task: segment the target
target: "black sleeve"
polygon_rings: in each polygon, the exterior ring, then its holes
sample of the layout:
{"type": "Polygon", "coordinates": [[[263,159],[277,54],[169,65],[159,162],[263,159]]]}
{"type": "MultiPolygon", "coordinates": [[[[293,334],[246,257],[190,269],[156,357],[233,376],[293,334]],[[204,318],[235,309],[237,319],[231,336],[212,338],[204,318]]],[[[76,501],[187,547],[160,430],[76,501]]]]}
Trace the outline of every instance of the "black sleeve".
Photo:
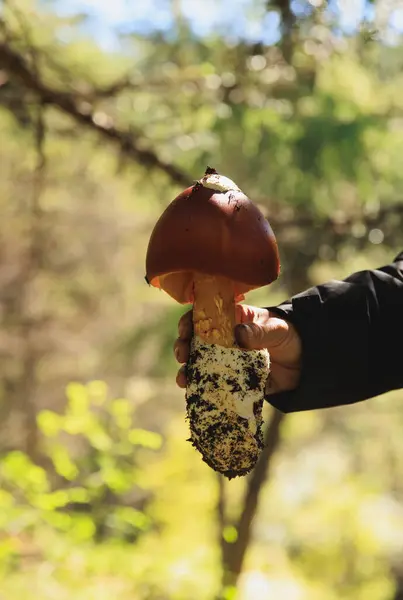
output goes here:
{"type": "Polygon", "coordinates": [[[368,270],[356,273],[342,281],[331,281],[303,292],[280,306],[268,308],[294,324],[302,340],[302,367],[300,384],[296,390],[267,396],[267,400],[276,408],[285,413],[351,404],[370,398],[391,390],[403,388],[403,251],[395,259],[392,264],[375,270],[368,270]]]}

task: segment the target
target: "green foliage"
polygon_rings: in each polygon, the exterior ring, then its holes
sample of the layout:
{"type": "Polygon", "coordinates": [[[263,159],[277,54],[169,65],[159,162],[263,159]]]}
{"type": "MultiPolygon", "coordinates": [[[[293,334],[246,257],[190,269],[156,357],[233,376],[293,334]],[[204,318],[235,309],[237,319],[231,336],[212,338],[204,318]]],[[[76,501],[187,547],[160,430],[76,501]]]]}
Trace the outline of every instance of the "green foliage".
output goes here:
{"type": "Polygon", "coordinates": [[[120,506],[120,499],[138,486],[139,474],[141,470],[141,449],[158,450],[163,442],[159,434],[133,426],[134,407],[130,401],[123,398],[109,399],[106,385],[100,381],[92,381],[87,386],[77,383],[70,384],[67,388],[68,403],[64,415],[57,415],[51,411],[43,411],[39,416],[39,425],[43,433],[47,436],[46,451],[52,462],[57,474],[74,485],[85,491],[85,500],[74,499],[76,503],[85,502],[92,521],[92,528],[86,530],[96,537],[121,536],[135,537],[139,532],[150,526],[149,519],[140,511],[130,506],[120,506]],[[74,457],[74,448],[78,443],[82,444],[78,455],[74,457]]]}
{"type": "Polygon", "coordinates": [[[9,452],[0,462],[1,492],[0,496],[1,514],[0,529],[3,534],[3,563],[4,568],[15,560],[15,550],[10,542],[15,536],[23,536],[30,532],[46,530],[46,526],[62,533],[75,543],[115,539],[136,540],[140,534],[152,527],[152,520],[142,508],[136,508],[136,492],[149,493],[139,483],[145,451],[160,449],[162,441],[161,436],[157,433],[134,427],[134,407],[128,400],[123,398],[109,399],[107,387],[102,381],[93,381],[86,385],[71,383],[67,389],[68,404],[63,415],[47,410],[38,413],[38,424],[44,436],[45,459],[50,459],[54,471],[36,465],[21,451],[9,452]]]}

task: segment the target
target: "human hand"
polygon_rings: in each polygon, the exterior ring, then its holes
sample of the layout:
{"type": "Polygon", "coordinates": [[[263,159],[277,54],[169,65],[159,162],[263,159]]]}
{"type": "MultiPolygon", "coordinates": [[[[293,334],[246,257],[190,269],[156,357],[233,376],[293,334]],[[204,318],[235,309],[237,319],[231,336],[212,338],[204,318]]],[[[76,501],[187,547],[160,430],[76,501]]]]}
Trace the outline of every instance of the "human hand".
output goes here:
{"type": "MultiPolygon", "coordinates": [[[[265,348],[269,351],[271,364],[270,371],[266,386],[266,395],[294,389],[298,386],[301,370],[301,340],[296,330],[292,324],[271,313],[266,309],[238,304],[236,308],[236,316],[235,339],[240,347],[246,349],[260,349],[265,348]]],[[[183,315],[179,321],[178,328],[179,335],[174,345],[174,351],[177,361],[183,365],[178,372],[176,380],[178,387],[186,388],[185,364],[189,357],[191,339],[193,334],[192,310],[183,315]]]]}

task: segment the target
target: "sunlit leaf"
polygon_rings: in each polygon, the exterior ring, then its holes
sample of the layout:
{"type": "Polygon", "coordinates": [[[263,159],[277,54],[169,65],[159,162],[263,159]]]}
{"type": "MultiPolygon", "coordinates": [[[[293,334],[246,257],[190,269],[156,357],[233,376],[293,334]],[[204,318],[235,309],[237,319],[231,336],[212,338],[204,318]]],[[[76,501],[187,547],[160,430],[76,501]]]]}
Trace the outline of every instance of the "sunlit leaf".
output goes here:
{"type": "Polygon", "coordinates": [[[142,512],[135,509],[131,507],[118,507],[115,512],[116,516],[122,521],[136,528],[141,529],[146,529],[150,524],[150,519],[142,512]]]}
{"type": "Polygon", "coordinates": [[[94,536],[96,529],[95,525],[91,517],[86,515],[75,515],[71,520],[71,528],[69,532],[78,542],[83,541],[89,540],[94,536]]]}
{"type": "Polygon", "coordinates": [[[238,595],[238,591],[236,587],[234,586],[226,586],[223,592],[222,596],[223,600],[237,600],[238,595]]]}
{"type": "Polygon", "coordinates": [[[87,431],[87,435],[88,439],[93,447],[102,452],[108,451],[113,446],[113,441],[104,429],[97,424],[95,422],[92,427],[87,431]]]}
{"type": "Polygon", "coordinates": [[[46,471],[42,468],[32,463],[28,457],[23,453],[18,451],[13,451],[3,458],[0,464],[1,473],[5,478],[10,480],[15,485],[26,491],[45,492],[49,487],[46,471]]]}
{"type": "Polygon", "coordinates": [[[66,490],[68,497],[69,502],[78,503],[88,503],[90,498],[90,496],[88,490],[82,487],[83,488],[70,488],[66,490]]]}
{"type": "Polygon", "coordinates": [[[66,389],[66,393],[68,400],[68,408],[69,414],[76,416],[80,415],[85,414],[88,408],[89,402],[88,392],[86,388],[82,383],[73,382],[69,383],[66,389]]]}
{"type": "Polygon", "coordinates": [[[128,476],[124,471],[117,469],[109,468],[105,468],[101,470],[101,475],[104,482],[109,488],[119,494],[123,493],[129,490],[133,487],[133,479],[130,475],[128,476]]]}
{"type": "Polygon", "coordinates": [[[233,526],[226,526],[223,531],[223,536],[224,540],[228,543],[234,543],[237,541],[238,537],[238,533],[237,529],[233,526]]]}
{"type": "Polygon", "coordinates": [[[65,432],[71,435],[87,435],[89,431],[98,425],[95,418],[93,414],[87,410],[82,412],[79,414],[75,413],[66,415],[63,420],[63,428],[65,432]]]}
{"type": "Polygon", "coordinates": [[[157,433],[141,429],[133,429],[129,432],[128,437],[129,441],[134,445],[139,445],[147,448],[154,449],[159,449],[162,444],[162,437],[157,433]]]}
{"type": "Polygon", "coordinates": [[[48,511],[43,514],[43,520],[55,528],[65,532],[70,531],[72,524],[73,519],[71,515],[67,513],[60,512],[54,511],[48,511]]]}
{"type": "Polygon", "coordinates": [[[42,494],[31,501],[33,505],[43,510],[50,511],[63,507],[67,504],[69,500],[69,496],[66,490],[58,490],[51,493],[46,494],[42,494]]]}
{"type": "Polygon", "coordinates": [[[131,427],[132,423],[132,419],[133,407],[129,400],[125,399],[117,399],[112,401],[109,406],[109,411],[113,418],[117,426],[123,430],[127,430],[131,427]]]}
{"type": "Polygon", "coordinates": [[[48,437],[52,437],[56,436],[59,432],[62,426],[63,421],[61,416],[54,412],[49,410],[43,410],[38,414],[37,419],[38,425],[43,434],[48,437]]]}
{"type": "Polygon", "coordinates": [[[76,464],[72,461],[68,452],[66,448],[60,445],[56,445],[58,446],[53,447],[50,454],[52,460],[55,468],[58,474],[69,480],[74,480],[77,476],[79,471],[76,464]]]}
{"type": "Polygon", "coordinates": [[[99,406],[103,405],[106,401],[108,393],[108,387],[105,381],[98,380],[94,380],[89,382],[86,386],[89,398],[90,398],[92,403],[99,406]]]}

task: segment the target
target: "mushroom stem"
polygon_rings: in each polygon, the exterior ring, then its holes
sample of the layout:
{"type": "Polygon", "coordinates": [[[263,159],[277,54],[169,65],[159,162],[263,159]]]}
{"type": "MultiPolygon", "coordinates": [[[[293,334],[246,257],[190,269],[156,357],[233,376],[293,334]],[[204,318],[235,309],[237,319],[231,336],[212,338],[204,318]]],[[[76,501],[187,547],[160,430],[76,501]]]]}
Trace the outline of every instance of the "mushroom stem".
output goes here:
{"type": "Polygon", "coordinates": [[[210,344],[217,344],[224,347],[233,347],[235,342],[234,337],[235,315],[235,303],[233,283],[230,279],[201,274],[195,274],[194,283],[194,293],[193,316],[194,333],[204,341],[210,344]]]}

